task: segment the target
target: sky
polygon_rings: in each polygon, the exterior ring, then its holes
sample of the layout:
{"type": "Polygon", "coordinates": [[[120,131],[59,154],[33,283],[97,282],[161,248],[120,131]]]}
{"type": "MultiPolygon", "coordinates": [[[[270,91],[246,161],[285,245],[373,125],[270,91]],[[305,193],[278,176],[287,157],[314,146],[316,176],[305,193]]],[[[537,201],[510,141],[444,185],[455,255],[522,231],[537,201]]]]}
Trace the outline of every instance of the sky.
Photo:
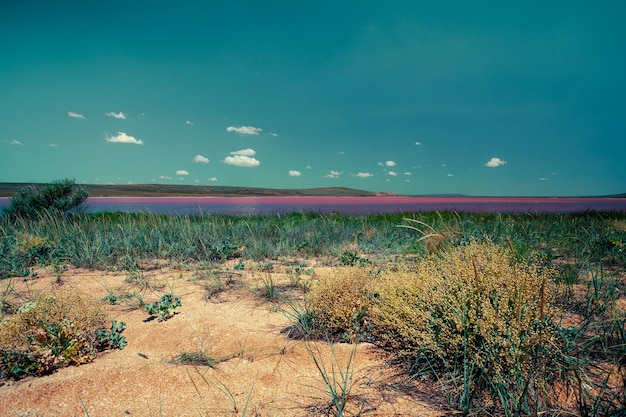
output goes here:
{"type": "Polygon", "coordinates": [[[148,1],[0,0],[0,182],[47,182],[68,177],[85,184],[172,184],[283,188],[343,187],[411,195],[460,194],[483,196],[587,196],[626,193],[626,56],[624,52],[626,1],[483,1],[366,1],[148,1]]]}

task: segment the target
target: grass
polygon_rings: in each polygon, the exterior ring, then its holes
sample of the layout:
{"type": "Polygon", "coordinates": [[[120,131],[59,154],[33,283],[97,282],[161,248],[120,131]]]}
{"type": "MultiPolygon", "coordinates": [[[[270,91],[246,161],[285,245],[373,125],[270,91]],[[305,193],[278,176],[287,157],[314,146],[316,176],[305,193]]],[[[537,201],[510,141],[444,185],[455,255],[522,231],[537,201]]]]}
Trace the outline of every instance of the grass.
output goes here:
{"type": "Polygon", "coordinates": [[[323,386],[322,390],[328,398],[328,414],[338,417],[343,417],[347,415],[348,404],[351,399],[351,392],[355,382],[354,377],[355,370],[354,365],[356,354],[356,344],[351,350],[345,364],[341,364],[335,353],[333,344],[329,342],[330,354],[330,365],[324,361],[322,352],[317,344],[306,343],[305,347],[317,370],[323,386]]]}
{"type": "MultiPolygon", "coordinates": [[[[58,277],[63,265],[125,272],[139,293],[157,287],[144,272],[163,263],[191,269],[210,297],[232,288],[241,271],[255,269],[261,274],[256,294],[275,303],[292,320],[291,337],[351,342],[372,341],[406,363],[407,378],[429,378],[448,398],[450,405],[464,415],[619,415],[626,410],[626,308],[626,213],[537,214],[491,214],[427,213],[360,216],[300,213],[277,216],[180,216],[109,213],[61,217],[45,214],[32,220],[0,218],[0,297],[4,322],[14,321],[29,296],[14,292],[12,282],[22,276],[32,280],[37,268],[54,268],[58,277]],[[301,294],[293,299],[273,279],[287,259],[292,267],[287,274],[301,294]],[[330,277],[317,277],[309,263],[314,257],[315,267],[334,266],[330,277]]],[[[353,356],[344,365],[324,363],[317,352],[309,350],[336,415],[343,415],[352,383],[353,356]]],[[[176,361],[197,366],[213,366],[221,360],[199,352],[183,352],[176,361]]],[[[57,341],[67,329],[57,322],[46,331],[57,341]]],[[[135,302],[129,294],[112,294],[108,302],[135,302]]],[[[245,414],[252,390],[244,407],[232,402],[231,411],[245,414]]],[[[173,297],[162,316],[169,317],[176,305],[173,297]]],[[[219,390],[228,401],[229,389],[223,385],[219,390]]],[[[73,344],[68,342],[62,348],[71,353],[73,344]]],[[[220,387],[219,382],[204,380],[207,385],[220,387]]],[[[145,306],[139,294],[135,307],[145,306]]],[[[3,364],[13,357],[6,354],[3,364]]]]}

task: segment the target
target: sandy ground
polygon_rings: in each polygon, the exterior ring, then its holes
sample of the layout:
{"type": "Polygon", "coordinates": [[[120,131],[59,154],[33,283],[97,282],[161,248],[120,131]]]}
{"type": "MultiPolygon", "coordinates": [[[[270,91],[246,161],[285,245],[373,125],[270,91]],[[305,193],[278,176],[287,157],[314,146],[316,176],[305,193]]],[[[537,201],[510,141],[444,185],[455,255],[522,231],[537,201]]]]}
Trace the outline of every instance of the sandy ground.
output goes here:
{"type": "MultiPolygon", "coordinates": [[[[221,292],[212,294],[212,275],[201,269],[164,266],[133,276],[126,273],[69,269],[62,272],[59,285],[54,271],[41,271],[35,279],[14,279],[11,284],[22,294],[43,290],[72,288],[102,298],[109,292],[120,295],[136,292],[147,302],[155,301],[170,289],[183,300],[174,317],[164,321],[146,321],[147,313],[138,308],[132,299],[122,299],[118,304],[106,307],[111,319],[126,322],[127,348],[105,352],[89,364],[61,369],[51,375],[6,382],[0,388],[0,416],[248,416],[316,416],[337,415],[330,405],[330,395],[313,360],[313,354],[332,376],[334,367],[339,386],[342,379],[337,370],[350,371],[351,382],[345,415],[384,416],[438,416],[447,414],[445,402],[427,382],[408,381],[403,371],[389,364],[389,357],[374,345],[363,343],[356,345],[337,343],[331,348],[327,342],[308,342],[290,337],[284,330],[292,324],[280,308],[285,306],[284,299],[301,296],[301,291],[295,290],[286,268],[277,263],[271,273],[252,266],[243,271],[233,271],[233,264],[220,266],[222,273],[234,273],[232,283],[221,292]],[[182,353],[203,352],[213,358],[225,358],[213,367],[174,364],[171,360],[182,353]],[[262,297],[263,282],[271,276],[278,295],[273,302],[262,297]],[[346,366],[349,356],[354,353],[353,366],[346,366]]],[[[333,271],[327,267],[316,267],[312,279],[333,271]]]]}

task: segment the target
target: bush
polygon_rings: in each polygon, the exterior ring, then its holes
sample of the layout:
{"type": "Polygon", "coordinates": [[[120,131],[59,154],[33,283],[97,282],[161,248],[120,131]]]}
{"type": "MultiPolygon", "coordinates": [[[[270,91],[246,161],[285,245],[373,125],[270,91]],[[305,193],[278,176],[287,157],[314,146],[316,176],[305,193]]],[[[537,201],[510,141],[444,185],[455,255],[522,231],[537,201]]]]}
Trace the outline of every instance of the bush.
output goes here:
{"type": "Polygon", "coordinates": [[[537,413],[548,402],[543,396],[552,382],[549,378],[558,378],[559,363],[564,342],[551,318],[554,312],[550,306],[552,271],[514,261],[515,256],[511,251],[489,242],[483,243],[472,242],[423,259],[411,270],[390,273],[381,279],[371,316],[374,334],[382,345],[415,361],[415,368],[434,375],[440,381],[444,381],[451,400],[467,415],[470,409],[483,407],[515,414],[537,413]]]}
{"type": "Polygon", "coordinates": [[[106,322],[106,317],[99,302],[86,295],[73,291],[62,291],[64,292],[41,294],[23,304],[16,314],[8,317],[0,323],[0,378],[5,377],[19,378],[28,374],[38,375],[50,373],[57,368],[85,363],[92,361],[103,342],[99,336],[106,322]]]}
{"type": "Polygon", "coordinates": [[[10,204],[7,213],[16,216],[27,218],[33,218],[47,211],[57,213],[64,214],[71,210],[76,209],[81,207],[88,196],[88,192],[85,187],[76,185],[74,180],[67,179],[63,179],[38,187],[31,185],[20,188],[10,200],[10,204]]]}
{"type": "Polygon", "coordinates": [[[359,337],[366,329],[366,318],[369,311],[370,302],[369,289],[371,278],[369,272],[362,268],[336,268],[332,276],[322,278],[307,295],[305,306],[314,333],[318,333],[333,338],[338,336],[351,340],[359,337]]]}

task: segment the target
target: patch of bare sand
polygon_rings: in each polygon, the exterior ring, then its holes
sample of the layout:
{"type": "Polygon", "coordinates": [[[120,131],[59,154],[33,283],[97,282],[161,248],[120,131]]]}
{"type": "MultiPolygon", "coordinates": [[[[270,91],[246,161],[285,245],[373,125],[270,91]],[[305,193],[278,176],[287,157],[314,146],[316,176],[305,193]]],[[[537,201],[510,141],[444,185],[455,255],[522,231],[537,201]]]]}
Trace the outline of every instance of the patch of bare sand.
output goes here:
{"type": "MultiPolygon", "coordinates": [[[[157,300],[162,293],[172,291],[183,300],[175,316],[165,321],[146,321],[147,314],[139,308],[132,309],[132,299],[108,308],[111,319],[126,322],[125,336],[128,342],[126,348],[105,353],[89,364],[61,369],[51,375],[7,383],[0,387],[0,416],[198,416],[233,415],[264,416],[316,416],[333,415],[327,391],[310,353],[314,352],[329,371],[333,368],[346,370],[346,363],[356,346],[336,343],[332,353],[328,343],[316,342],[308,349],[304,341],[291,339],[282,330],[293,323],[279,310],[279,302],[269,302],[257,296],[268,273],[240,272],[236,277],[237,284],[208,299],[206,288],[194,278],[194,272],[167,267],[145,273],[131,284],[127,282],[128,274],[72,269],[64,272],[61,277],[63,288],[74,288],[102,299],[108,292],[128,294],[135,291],[147,302],[157,300]],[[201,367],[172,363],[172,359],[185,352],[203,352],[214,359],[226,358],[212,367],[201,367]]],[[[444,414],[443,402],[431,387],[410,381],[388,364],[385,354],[372,345],[364,343],[357,346],[351,373],[353,381],[345,415],[395,416],[438,416],[444,414]]],[[[55,274],[43,273],[36,280],[14,280],[15,289],[24,293],[57,287],[55,274]]],[[[288,288],[286,274],[271,272],[276,288],[288,288]]]]}

